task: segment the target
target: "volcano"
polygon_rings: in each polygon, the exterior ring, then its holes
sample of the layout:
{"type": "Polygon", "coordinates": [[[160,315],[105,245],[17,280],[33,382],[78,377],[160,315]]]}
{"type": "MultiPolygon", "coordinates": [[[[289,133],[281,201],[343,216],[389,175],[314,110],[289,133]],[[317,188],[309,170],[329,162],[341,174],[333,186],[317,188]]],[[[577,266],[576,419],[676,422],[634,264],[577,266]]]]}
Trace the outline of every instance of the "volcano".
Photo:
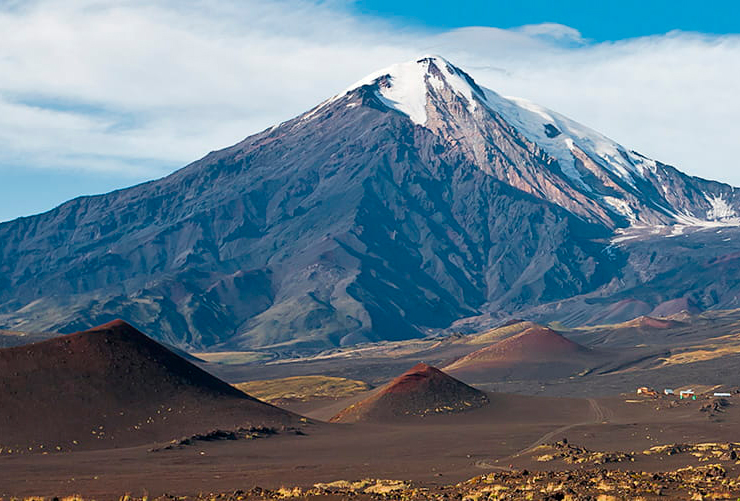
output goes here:
{"type": "Polygon", "coordinates": [[[621,325],[621,326],[626,328],[649,329],[657,329],[662,330],[675,328],[681,325],[681,323],[672,319],[662,318],[656,318],[648,316],[642,316],[621,325]]]}
{"type": "Polygon", "coordinates": [[[84,448],[122,447],[178,438],[219,428],[226,429],[254,426],[281,426],[299,422],[297,416],[254,399],[204,371],[160,345],[125,322],[117,320],[90,330],[64,336],[33,344],[0,350],[0,446],[8,453],[66,451],[84,448]]]}
{"type": "Polygon", "coordinates": [[[462,382],[427,364],[419,363],[403,374],[384,386],[367,398],[341,411],[330,420],[334,422],[388,421],[412,417],[421,417],[439,414],[446,414],[466,411],[486,405],[489,401],[486,394],[462,382]]]}
{"type": "MultiPolygon", "coordinates": [[[[513,317],[580,325],[628,297],[651,307],[685,297],[695,298],[699,309],[740,307],[740,257],[733,244],[740,235],[740,192],[727,185],[688,176],[672,167],[646,157],[562,115],[522,99],[508,98],[481,86],[472,76],[439,56],[428,56],[380,70],[303,114],[208,155],[162,179],[102,195],[78,198],[46,213],[0,224],[0,329],[67,333],[86,329],[117,316],[126,317],[159,340],[180,348],[242,350],[257,348],[307,352],[367,342],[416,338],[465,318],[493,315],[495,321],[513,317]]],[[[627,309],[620,322],[648,312],[627,309]]],[[[652,315],[674,309],[663,307],[652,315]]]]}

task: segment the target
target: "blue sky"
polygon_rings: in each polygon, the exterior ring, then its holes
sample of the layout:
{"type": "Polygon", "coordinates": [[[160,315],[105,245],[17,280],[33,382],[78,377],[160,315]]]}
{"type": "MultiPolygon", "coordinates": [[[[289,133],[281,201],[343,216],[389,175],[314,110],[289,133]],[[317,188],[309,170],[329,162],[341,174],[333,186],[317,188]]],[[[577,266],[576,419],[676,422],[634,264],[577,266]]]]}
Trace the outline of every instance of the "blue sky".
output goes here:
{"type": "Polygon", "coordinates": [[[596,41],[613,41],[666,33],[673,30],[678,30],[717,34],[740,32],[740,2],[730,0],[701,2],[697,0],[560,0],[521,0],[517,1],[481,0],[454,2],[447,0],[359,0],[355,2],[355,10],[361,15],[371,15],[392,19],[403,26],[411,23],[423,26],[445,29],[469,26],[491,26],[501,28],[511,28],[529,24],[557,23],[569,26],[581,32],[584,38],[596,41]]]}
{"type": "Polygon", "coordinates": [[[377,69],[427,53],[440,54],[468,71],[481,84],[503,94],[527,98],[599,130],[628,147],[694,174],[740,185],[740,169],[734,159],[740,158],[740,98],[740,3],[671,1],[500,1],[260,0],[56,0],[0,1],[0,221],[44,211],[76,196],[105,192],[162,176],[200,157],[304,111],[377,69]]]}

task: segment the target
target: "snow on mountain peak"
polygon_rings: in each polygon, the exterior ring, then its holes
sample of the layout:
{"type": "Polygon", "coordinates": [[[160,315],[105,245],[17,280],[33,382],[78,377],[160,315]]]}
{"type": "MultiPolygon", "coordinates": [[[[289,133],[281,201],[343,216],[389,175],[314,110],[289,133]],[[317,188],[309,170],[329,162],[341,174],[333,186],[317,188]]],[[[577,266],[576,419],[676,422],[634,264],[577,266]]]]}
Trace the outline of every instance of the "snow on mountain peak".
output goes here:
{"type": "Polygon", "coordinates": [[[377,85],[376,96],[388,107],[406,115],[415,123],[424,127],[427,122],[427,105],[430,92],[438,92],[446,85],[456,94],[467,101],[469,111],[473,112],[480,103],[501,116],[529,140],[539,145],[558,161],[563,172],[583,189],[590,192],[590,187],[583,181],[576,167],[575,150],[581,150],[594,160],[602,164],[629,185],[635,186],[635,177],[644,177],[645,169],[655,169],[654,162],[630,151],[599,133],[564,116],[521,98],[505,97],[491,90],[481,87],[466,73],[439,55],[426,55],[412,61],[393,65],[373,73],[360,80],[335,97],[332,101],[360,87],[367,85],[377,85]]]}
{"type": "Polygon", "coordinates": [[[407,115],[415,123],[422,126],[426,124],[427,118],[426,108],[430,87],[438,91],[447,85],[456,93],[467,100],[471,111],[475,109],[476,102],[473,96],[477,93],[482,100],[481,90],[467,75],[443,58],[435,55],[427,55],[413,61],[393,65],[373,73],[352,85],[337,97],[339,97],[365,85],[378,85],[378,97],[385,105],[407,115]]]}

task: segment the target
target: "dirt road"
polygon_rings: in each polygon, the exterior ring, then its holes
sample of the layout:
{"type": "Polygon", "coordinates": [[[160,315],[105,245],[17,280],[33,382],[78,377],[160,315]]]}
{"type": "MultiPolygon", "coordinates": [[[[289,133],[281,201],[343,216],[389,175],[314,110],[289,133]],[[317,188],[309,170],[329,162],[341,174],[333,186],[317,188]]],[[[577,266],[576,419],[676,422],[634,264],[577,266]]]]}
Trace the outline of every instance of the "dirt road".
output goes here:
{"type": "Polygon", "coordinates": [[[494,462],[482,461],[476,461],[475,466],[482,469],[511,470],[511,468],[505,466],[501,466],[501,463],[507,463],[509,459],[512,459],[528,453],[540,446],[550,442],[557,436],[571,429],[582,426],[605,423],[609,422],[613,417],[613,412],[608,408],[601,405],[594,399],[588,398],[589,406],[590,419],[586,421],[568,424],[555,429],[543,435],[536,441],[527,447],[508,457],[494,462]]]}

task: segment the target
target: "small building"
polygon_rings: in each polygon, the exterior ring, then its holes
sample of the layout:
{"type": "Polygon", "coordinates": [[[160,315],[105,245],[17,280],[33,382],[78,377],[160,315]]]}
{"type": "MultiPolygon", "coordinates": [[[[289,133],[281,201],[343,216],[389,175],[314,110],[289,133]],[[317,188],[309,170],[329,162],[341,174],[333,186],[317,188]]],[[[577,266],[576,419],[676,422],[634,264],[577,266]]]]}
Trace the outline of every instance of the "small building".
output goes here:
{"type": "Polygon", "coordinates": [[[675,391],[672,389],[666,389],[668,388],[664,389],[664,394],[667,395],[675,395],[675,391]]]}
{"type": "Polygon", "coordinates": [[[716,392],[712,395],[715,397],[730,397],[732,396],[731,393],[725,392],[716,392]]]}
{"type": "Polygon", "coordinates": [[[693,389],[688,389],[690,390],[681,390],[679,394],[681,400],[682,399],[687,399],[696,400],[696,395],[693,389]]]}
{"type": "Polygon", "coordinates": [[[656,397],[658,396],[657,392],[649,387],[643,386],[644,387],[640,387],[636,390],[638,395],[643,395],[647,396],[656,397]]]}

